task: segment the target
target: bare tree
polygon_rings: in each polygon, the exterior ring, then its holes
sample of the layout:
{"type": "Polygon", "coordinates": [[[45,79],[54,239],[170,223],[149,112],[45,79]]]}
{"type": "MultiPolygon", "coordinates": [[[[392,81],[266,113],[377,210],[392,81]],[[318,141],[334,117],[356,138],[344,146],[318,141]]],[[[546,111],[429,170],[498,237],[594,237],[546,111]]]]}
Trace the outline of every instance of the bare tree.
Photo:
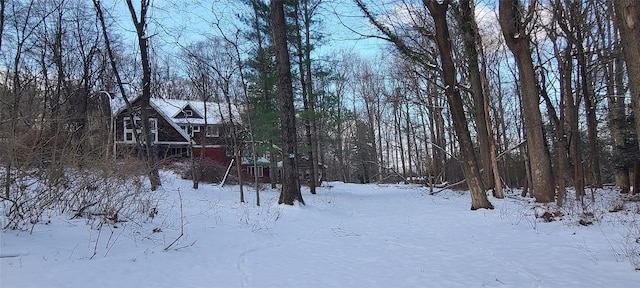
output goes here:
{"type": "MultiPolygon", "coordinates": [[[[435,36],[436,44],[440,53],[440,60],[442,66],[440,70],[448,105],[453,121],[454,130],[458,140],[463,158],[462,168],[472,196],[471,210],[485,208],[493,209],[493,205],[489,202],[485,193],[484,185],[480,174],[476,157],[468,128],[461,96],[456,78],[456,70],[453,61],[451,43],[446,15],[451,1],[445,1],[441,3],[434,1],[423,0],[423,4],[428,9],[435,24],[435,36]]],[[[356,3],[366,16],[398,49],[401,53],[411,59],[415,59],[417,63],[426,67],[434,67],[435,61],[427,56],[420,57],[415,51],[408,47],[404,41],[394,33],[378,21],[369,11],[362,1],[357,0],[356,3]]]]}
{"type": "Polygon", "coordinates": [[[473,109],[472,114],[475,120],[477,134],[480,162],[482,169],[482,179],[487,189],[492,189],[494,185],[493,169],[491,163],[491,157],[489,145],[489,132],[487,128],[487,123],[484,111],[484,103],[485,93],[483,90],[482,79],[480,71],[478,47],[477,46],[477,41],[479,34],[476,30],[474,11],[473,1],[469,0],[462,0],[453,5],[456,21],[460,30],[464,46],[463,45],[466,60],[469,72],[469,80],[470,88],[473,99],[473,109]]]}
{"type": "Polygon", "coordinates": [[[151,189],[154,190],[161,185],[161,182],[156,164],[156,155],[154,149],[154,144],[152,139],[148,113],[150,109],[151,87],[151,73],[149,49],[149,37],[147,23],[148,18],[147,13],[150,7],[150,0],[140,0],[140,15],[138,16],[131,0],[127,0],[126,2],[134,24],[136,29],[141,58],[143,76],[142,81],[142,94],[140,100],[140,116],[142,124],[142,130],[147,159],[149,177],[151,185],[151,189]]]}
{"type": "Polygon", "coordinates": [[[5,19],[6,1],[4,0],[0,0],[0,51],[2,51],[2,41],[4,29],[5,19]]]}
{"type": "Polygon", "coordinates": [[[476,158],[467,124],[461,95],[457,84],[455,72],[456,71],[452,56],[451,43],[446,16],[451,1],[446,1],[439,3],[433,0],[423,0],[425,6],[429,9],[430,13],[434,20],[436,31],[436,42],[439,48],[442,66],[441,74],[445,85],[445,93],[446,93],[453,120],[454,128],[460,144],[461,151],[463,158],[462,168],[469,188],[471,192],[472,202],[471,210],[484,208],[489,209],[493,209],[493,205],[489,202],[485,193],[485,188],[478,167],[478,162],[476,158]]]}
{"type": "MultiPolygon", "coordinates": [[[[11,201],[11,187],[15,177],[21,168],[30,165],[19,160],[20,150],[25,148],[33,130],[34,114],[39,113],[33,108],[36,108],[35,101],[38,94],[37,78],[29,63],[29,56],[35,48],[35,36],[38,30],[49,16],[57,10],[55,9],[46,10],[41,13],[36,9],[37,1],[29,1],[25,3],[19,2],[10,2],[13,18],[8,28],[12,34],[11,55],[7,53],[8,63],[5,64],[7,69],[0,98],[0,134],[6,144],[0,160],[4,166],[4,195],[3,199],[11,201]]],[[[12,210],[17,208],[18,203],[13,202],[12,210]]]]}
{"type": "Polygon", "coordinates": [[[475,5],[473,0],[461,0],[458,4],[454,6],[457,21],[460,28],[469,69],[469,78],[473,99],[474,109],[473,114],[475,119],[479,148],[479,153],[481,162],[483,181],[487,189],[492,189],[495,197],[500,198],[504,197],[502,191],[497,163],[495,147],[495,143],[493,136],[491,121],[488,111],[488,100],[489,96],[488,85],[486,85],[486,62],[481,72],[479,62],[481,59],[481,41],[475,17],[475,5]]]}
{"type": "Polygon", "coordinates": [[[101,4],[99,0],[93,0],[102,30],[106,48],[109,56],[111,67],[119,89],[128,109],[132,120],[131,122],[137,130],[137,125],[141,125],[141,135],[136,135],[135,139],[138,147],[144,148],[146,154],[147,172],[150,182],[152,190],[157,189],[161,184],[158,169],[155,162],[156,161],[152,143],[148,113],[150,109],[151,83],[151,73],[149,59],[148,35],[146,35],[147,25],[147,13],[150,3],[146,0],[141,0],[141,8],[139,20],[131,0],[126,1],[133,20],[138,38],[141,55],[143,70],[143,93],[140,99],[140,111],[135,112],[124,87],[124,82],[121,78],[115,56],[112,50],[101,4]],[[142,123],[138,124],[135,119],[138,115],[142,123]]]}
{"type": "MultiPolygon", "coordinates": [[[[218,38],[214,38],[206,42],[200,42],[192,47],[184,49],[188,56],[194,59],[196,66],[202,66],[195,72],[201,74],[194,77],[201,77],[203,82],[205,78],[211,78],[215,85],[209,93],[222,94],[223,99],[215,99],[218,103],[220,117],[223,121],[228,117],[230,125],[231,137],[231,146],[233,150],[236,172],[240,186],[240,202],[245,202],[243,185],[242,180],[242,155],[240,133],[236,117],[233,113],[234,102],[232,104],[233,85],[236,79],[238,67],[236,65],[234,47],[231,41],[227,39],[218,38]],[[222,110],[220,103],[224,100],[227,107],[226,111],[222,110]]],[[[207,107],[206,103],[210,100],[208,95],[203,95],[201,99],[205,105],[205,118],[206,120],[207,107]]],[[[202,144],[205,145],[205,138],[203,134],[202,144]]]]}
{"type": "Polygon", "coordinates": [[[534,15],[535,0],[530,8],[526,11],[519,0],[499,0],[499,22],[508,47],[512,52],[518,68],[519,81],[521,88],[527,145],[532,175],[532,181],[533,195],[538,202],[545,203],[554,201],[555,193],[555,188],[549,153],[546,146],[542,125],[542,119],[539,104],[540,97],[530,48],[530,39],[527,27],[534,15]]]}

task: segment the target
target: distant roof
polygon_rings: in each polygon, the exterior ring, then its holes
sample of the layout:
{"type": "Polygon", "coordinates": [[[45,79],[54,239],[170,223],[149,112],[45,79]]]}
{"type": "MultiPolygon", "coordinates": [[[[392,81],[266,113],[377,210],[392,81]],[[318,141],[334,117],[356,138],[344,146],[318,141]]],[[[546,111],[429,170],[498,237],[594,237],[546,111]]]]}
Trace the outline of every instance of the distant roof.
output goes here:
{"type": "MultiPolygon", "coordinates": [[[[150,103],[153,107],[172,119],[176,124],[197,124],[201,125],[205,124],[205,106],[206,108],[206,124],[219,124],[229,122],[229,111],[227,103],[205,102],[201,101],[152,98],[150,99],[150,103]],[[177,117],[189,106],[200,118],[192,117],[177,117]]],[[[236,123],[240,123],[240,118],[238,108],[232,104],[231,109],[233,117],[233,121],[236,123]]]]}
{"type": "MultiPolygon", "coordinates": [[[[260,165],[267,165],[271,163],[267,158],[260,156],[262,157],[258,157],[256,162],[260,165]]],[[[253,164],[253,158],[251,157],[242,157],[241,161],[242,165],[246,165],[253,164]]]]}

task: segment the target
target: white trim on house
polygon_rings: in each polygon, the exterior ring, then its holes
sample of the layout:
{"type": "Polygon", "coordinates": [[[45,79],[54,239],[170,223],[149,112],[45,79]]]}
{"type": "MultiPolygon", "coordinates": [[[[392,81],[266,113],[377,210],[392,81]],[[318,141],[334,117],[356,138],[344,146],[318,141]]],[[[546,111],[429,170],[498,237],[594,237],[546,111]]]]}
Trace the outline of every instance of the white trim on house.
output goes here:
{"type": "MultiPolygon", "coordinates": [[[[189,125],[196,127],[195,132],[203,130],[204,124],[211,125],[219,125],[228,122],[228,106],[213,102],[206,102],[207,119],[204,119],[204,111],[205,103],[201,101],[178,100],[155,98],[150,98],[150,105],[166,122],[176,130],[187,143],[193,144],[197,143],[190,134],[179,126],[184,125],[189,125]],[[203,117],[201,118],[192,118],[182,117],[174,118],[182,112],[187,105],[193,113],[193,116],[203,117]]],[[[237,106],[232,105],[232,112],[235,123],[242,123],[239,114],[239,110],[237,106]]],[[[185,142],[158,141],[155,143],[181,144],[185,142]]],[[[126,105],[116,111],[115,115],[119,115],[127,109],[126,105]]],[[[131,103],[135,102],[138,98],[130,99],[131,103]]],[[[116,141],[119,143],[129,143],[125,141],[116,141]]],[[[217,137],[220,137],[220,130],[217,137]]]]}
{"type": "Polygon", "coordinates": [[[220,137],[220,127],[216,125],[213,125],[210,124],[205,127],[206,132],[206,137],[215,138],[220,137]]]}
{"type": "MultiPolygon", "coordinates": [[[[247,168],[247,174],[251,176],[255,176],[254,171],[256,167],[252,165],[248,165],[247,168]]],[[[257,177],[264,177],[264,166],[257,166],[257,177]]]]}
{"type": "MultiPolygon", "coordinates": [[[[184,139],[191,143],[195,143],[195,141],[182,129],[180,127],[173,119],[173,118],[169,117],[159,106],[154,103],[156,101],[150,101],[150,104],[155,111],[165,119],[165,121],[171,125],[183,138],[184,139]]],[[[177,142],[169,142],[172,143],[179,143],[177,142]]]]}
{"type": "MultiPolygon", "coordinates": [[[[139,128],[141,124],[138,123],[141,119],[137,116],[134,117],[134,122],[136,123],[131,123],[131,117],[125,116],[123,119],[123,137],[124,143],[136,143],[136,137],[141,134],[140,128],[139,128]]],[[[153,139],[152,143],[158,143],[158,119],[152,117],[148,119],[149,123],[150,132],[152,135],[153,139]]]]}

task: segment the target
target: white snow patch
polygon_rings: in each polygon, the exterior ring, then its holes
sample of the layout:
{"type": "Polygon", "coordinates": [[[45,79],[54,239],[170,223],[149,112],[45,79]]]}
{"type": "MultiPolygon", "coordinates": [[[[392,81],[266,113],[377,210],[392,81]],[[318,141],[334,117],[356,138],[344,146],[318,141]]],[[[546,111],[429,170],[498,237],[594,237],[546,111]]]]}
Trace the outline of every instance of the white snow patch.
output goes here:
{"type": "Polygon", "coordinates": [[[446,190],[435,195],[428,195],[428,189],[412,185],[362,185],[331,182],[319,187],[317,195],[310,195],[307,188],[302,188],[306,205],[285,206],[277,204],[278,190],[261,190],[262,206],[254,206],[255,194],[251,187],[244,187],[246,203],[239,203],[238,186],[221,187],[201,184],[199,190],[191,190],[191,183],[169,173],[163,173],[163,192],[166,196],[157,216],[147,223],[119,223],[116,227],[104,225],[101,230],[87,226],[85,220],[61,216],[52,218],[50,224],[37,224],[32,232],[4,231],[0,241],[1,287],[486,287],[637,287],[640,277],[623,253],[629,239],[629,225],[637,225],[637,207],[613,214],[602,215],[596,224],[584,227],[564,220],[545,223],[536,217],[532,202],[519,200],[516,192],[504,200],[490,199],[497,209],[470,211],[469,193],[446,190]],[[184,221],[184,235],[173,249],[164,250],[180,233],[181,214],[184,221]],[[179,207],[178,189],[182,196],[182,214],[179,207]]]}

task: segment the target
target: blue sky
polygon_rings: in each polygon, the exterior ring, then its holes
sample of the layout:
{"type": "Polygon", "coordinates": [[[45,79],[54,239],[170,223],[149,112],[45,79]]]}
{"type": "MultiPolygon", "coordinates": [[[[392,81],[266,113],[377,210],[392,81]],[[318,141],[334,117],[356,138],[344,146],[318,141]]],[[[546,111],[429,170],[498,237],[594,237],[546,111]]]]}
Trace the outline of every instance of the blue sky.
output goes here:
{"type": "MultiPolygon", "coordinates": [[[[188,0],[184,1],[173,1],[159,0],[151,2],[154,6],[150,14],[154,22],[151,27],[156,43],[161,49],[176,50],[182,45],[204,39],[206,35],[220,35],[220,31],[211,23],[218,22],[226,35],[233,35],[237,29],[245,29],[239,21],[237,15],[250,13],[249,9],[239,1],[223,1],[219,0],[209,1],[188,0]]],[[[364,57],[374,57],[384,52],[386,43],[380,39],[368,38],[357,35],[354,31],[365,35],[378,34],[373,28],[351,0],[341,0],[337,1],[325,1],[320,13],[323,20],[322,30],[327,40],[319,47],[317,56],[322,56],[334,53],[339,50],[346,50],[360,55],[364,57]]],[[[119,26],[124,30],[123,34],[129,34],[135,39],[131,17],[123,0],[107,3],[103,1],[103,6],[118,19],[119,26]]],[[[139,3],[134,2],[134,6],[138,9],[139,3]]],[[[132,41],[131,45],[137,45],[137,41],[132,41]]]]}

